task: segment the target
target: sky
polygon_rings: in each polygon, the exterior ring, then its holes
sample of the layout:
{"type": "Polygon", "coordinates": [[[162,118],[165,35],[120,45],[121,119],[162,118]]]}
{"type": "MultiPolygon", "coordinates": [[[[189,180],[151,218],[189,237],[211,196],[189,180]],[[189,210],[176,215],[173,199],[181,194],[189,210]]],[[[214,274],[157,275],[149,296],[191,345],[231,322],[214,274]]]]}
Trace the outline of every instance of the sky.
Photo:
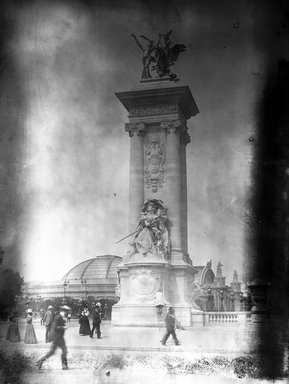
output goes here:
{"type": "Polygon", "coordinates": [[[19,270],[26,280],[58,280],[73,266],[87,259],[104,254],[123,255],[127,248],[126,242],[114,244],[128,233],[128,216],[129,136],[123,129],[127,120],[127,112],[115,96],[115,92],[130,90],[139,84],[142,67],[141,52],[131,37],[132,33],[157,40],[159,34],[172,29],[171,41],[187,45],[187,51],[181,55],[174,68],[181,80],[178,84],[189,86],[200,112],[197,116],[187,121],[192,141],[187,147],[188,187],[188,223],[189,253],[194,265],[204,265],[212,259],[214,270],[219,260],[223,265],[223,272],[230,284],[235,269],[242,275],[244,260],[249,257],[246,246],[246,218],[250,213],[248,201],[252,184],[251,171],[256,129],[256,106],[264,85],[266,68],[281,58],[288,59],[288,13],[284,2],[280,1],[274,7],[265,1],[158,1],[60,1],[7,1],[1,20],[1,92],[0,188],[1,206],[0,243],[5,251],[4,264],[19,270]]]}

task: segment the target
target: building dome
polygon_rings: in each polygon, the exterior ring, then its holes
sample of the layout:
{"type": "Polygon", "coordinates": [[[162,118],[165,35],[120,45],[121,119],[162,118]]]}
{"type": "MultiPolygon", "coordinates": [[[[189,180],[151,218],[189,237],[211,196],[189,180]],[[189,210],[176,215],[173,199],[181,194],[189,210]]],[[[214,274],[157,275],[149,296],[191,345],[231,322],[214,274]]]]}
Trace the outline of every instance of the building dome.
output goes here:
{"type": "Polygon", "coordinates": [[[86,260],[78,264],[71,269],[66,273],[62,279],[64,281],[68,281],[72,283],[83,282],[84,280],[88,283],[96,282],[102,280],[113,280],[117,281],[117,268],[123,258],[113,255],[103,255],[90,259],[86,260]]]}

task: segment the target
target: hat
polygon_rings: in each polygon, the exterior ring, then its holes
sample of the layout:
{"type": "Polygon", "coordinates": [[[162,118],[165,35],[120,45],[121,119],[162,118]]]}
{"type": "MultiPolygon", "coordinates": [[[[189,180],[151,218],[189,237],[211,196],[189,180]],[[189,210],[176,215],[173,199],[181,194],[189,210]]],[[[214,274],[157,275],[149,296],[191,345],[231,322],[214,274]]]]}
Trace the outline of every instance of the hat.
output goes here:
{"type": "Polygon", "coordinates": [[[100,306],[101,308],[101,304],[102,303],[98,302],[97,301],[96,306],[100,306]]]}
{"type": "Polygon", "coordinates": [[[32,309],[27,309],[27,313],[33,313],[32,309]]]}
{"type": "Polygon", "coordinates": [[[51,305],[49,305],[47,309],[50,310],[48,309],[53,309],[53,306],[51,305]]]}
{"type": "Polygon", "coordinates": [[[60,305],[60,309],[61,309],[65,311],[71,311],[71,308],[69,306],[65,305],[61,306],[60,305]]]}

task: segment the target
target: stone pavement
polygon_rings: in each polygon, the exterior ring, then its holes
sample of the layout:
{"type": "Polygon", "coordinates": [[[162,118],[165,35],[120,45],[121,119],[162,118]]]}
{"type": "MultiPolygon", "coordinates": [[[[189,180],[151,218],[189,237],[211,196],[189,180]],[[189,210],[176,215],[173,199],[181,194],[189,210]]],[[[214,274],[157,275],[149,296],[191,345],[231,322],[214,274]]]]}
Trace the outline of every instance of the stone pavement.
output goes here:
{"type": "MultiPolygon", "coordinates": [[[[79,325],[77,320],[72,320],[67,326],[65,337],[68,349],[99,350],[148,351],[160,352],[167,351],[172,351],[202,353],[222,353],[239,354],[248,352],[248,341],[252,338],[254,333],[252,328],[235,324],[231,325],[224,325],[209,327],[189,328],[185,330],[176,330],[181,346],[175,346],[171,337],[167,342],[167,346],[162,346],[160,341],[165,332],[165,328],[117,327],[112,327],[109,322],[102,322],[101,327],[102,335],[102,339],[97,339],[96,337],[82,336],[78,334],[79,325]]],[[[39,321],[33,323],[38,341],[37,345],[26,345],[23,341],[14,344],[19,348],[32,349],[46,349],[50,346],[44,342],[45,336],[45,327],[40,325],[39,321]]],[[[25,321],[20,321],[19,325],[21,340],[23,340],[26,326],[25,321]]],[[[3,343],[4,330],[3,328],[2,343],[3,343]]]]}
{"type": "MultiPolygon", "coordinates": [[[[161,366],[164,359],[173,365],[182,359],[193,361],[206,358],[210,360],[216,356],[223,356],[227,361],[231,361],[238,356],[250,355],[249,344],[253,346],[254,334],[254,326],[232,324],[209,327],[191,328],[184,330],[177,330],[177,335],[180,341],[181,346],[175,346],[171,338],[167,341],[167,346],[162,346],[160,341],[166,330],[157,328],[121,327],[112,327],[109,322],[101,322],[102,339],[92,338],[78,334],[79,325],[77,320],[73,320],[68,326],[65,336],[68,351],[69,371],[61,371],[60,350],[45,363],[42,370],[30,373],[27,377],[27,382],[34,384],[82,383],[88,384],[105,383],[121,384],[140,383],[147,383],[151,381],[155,383],[191,383],[192,379],[196,383],[229,383],[240,382],[232,372],[210,375],[208,371],[206,375],[168,375],[166,370],[162,371],[161,366]],[[116,356],[121,360],[134,361],[134,370],[113,368],[99,370],[100,365],[116,356]],[[150,365],[144,366],[143,361],[150,365]],[[109,372],[109,376],[105,375],[109,372]]],[[[13,343],[5,341],[5,328],[8,324],[0,325],[0,332],[1,348],[12,351],[16,349],[21,350],[28,355],[33,356],[35,360],[44,355],[51,346],[44,342],[45,334],[45,327],[38,321],[33,323],[39,343],[33,345],[28,345],[23,342],[13,343]]],[[[23,340],[26,325],[25,321],[20,321],[19,326],[22,341],[23,340]]],[[[245,383],[256,383],[255,379],[246,378],[245,383]]]]}

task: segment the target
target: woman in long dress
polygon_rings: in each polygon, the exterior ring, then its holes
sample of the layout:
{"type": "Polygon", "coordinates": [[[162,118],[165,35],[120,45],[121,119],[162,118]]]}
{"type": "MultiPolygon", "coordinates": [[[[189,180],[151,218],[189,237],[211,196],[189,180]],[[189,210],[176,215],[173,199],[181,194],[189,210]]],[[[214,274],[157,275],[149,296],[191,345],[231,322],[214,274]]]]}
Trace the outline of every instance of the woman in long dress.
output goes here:
{"type": "Polygon", "coordinates": [[[27,344],[36,344],[37,342],[37,340],[34,328],[32,324],[32,318],[33,320],[32,311],[28,310],[27,313],[27,318],[26,320],[27,324],[25,332],[24,342],[27,344]]]}
{"type": "Polygon", "coordinates": [[[11,323],[9,326],[6,336],[6,340],[8,340],[12,342],[19,342],[20,340],[20,334],[18,326],[18,317],[16,312],[13,312],[13,314],[9,319],[11,323]]]}
{"type": "Polygon", "coordinates": [[[88,308],[84,308],[81,313],[80,315],[79,324],[80,322],[79,334],[82,335],[90,335],[91,329],[90,331],[89,317],[88,319],[89,313],[88,308]]]}

